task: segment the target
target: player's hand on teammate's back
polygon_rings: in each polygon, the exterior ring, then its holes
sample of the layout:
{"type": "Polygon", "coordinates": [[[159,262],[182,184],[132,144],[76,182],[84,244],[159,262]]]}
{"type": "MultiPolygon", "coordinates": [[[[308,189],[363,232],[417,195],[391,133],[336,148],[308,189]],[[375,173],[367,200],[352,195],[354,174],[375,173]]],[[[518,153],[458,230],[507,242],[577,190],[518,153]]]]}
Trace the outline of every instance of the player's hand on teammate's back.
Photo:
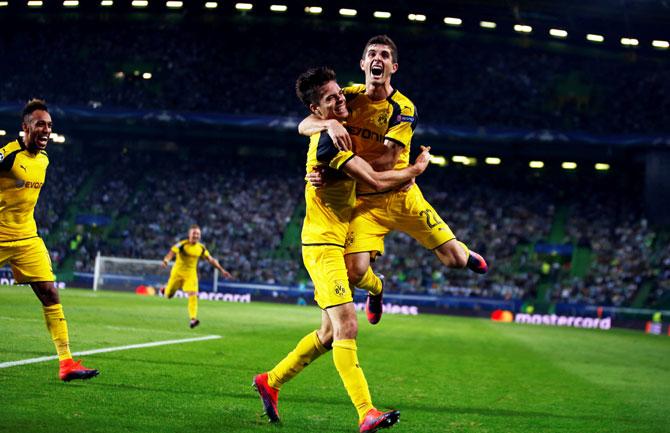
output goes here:
{"type": "Polygon", "coordinates": [[[313,187],[318,188],[325,186],[326,183],[324,177],[323,168],[316,167],[313,171],[309,173],[305,176],[305,180],[310,183],[313,187]]]}
{"type": "Polygon", "coordinates": [[[330,137],[335,145],[336,148],[340,151],[347,151],[352,149],[352,141],[350,136],[344,125],[335,119],[328,120],[327,132],[330,137]]]}

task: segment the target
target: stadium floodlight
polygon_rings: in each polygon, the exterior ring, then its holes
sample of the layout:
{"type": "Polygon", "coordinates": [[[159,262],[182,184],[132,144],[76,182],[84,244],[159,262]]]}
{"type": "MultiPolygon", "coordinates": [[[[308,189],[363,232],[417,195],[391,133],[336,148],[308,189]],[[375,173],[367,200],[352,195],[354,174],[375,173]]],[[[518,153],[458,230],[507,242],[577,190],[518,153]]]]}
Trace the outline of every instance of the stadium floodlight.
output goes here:
{"type": "Polygon", "coordinates": [[[152,74],[150,72],[146,72],[142,74],[142,78],[146,80],[148,80],[152,78],[152,74]]]}
{"type": "Polygon", "coordinates": [[[316,15],[318,15],[322,13],[323,12],[323,8],[318,6],[309,6],[305,7],[305,12],[309,14],[316,15]]]}
{"type": "Polygon", "coordinates": [[[287,5],[274,4],[270,6],[270,10],[273,12],[286,12],[287,10],[287,5]]]}
{"type": "Polygon", "coordinates": [[[214,9],[218,7],[218,3],[216,2],[206,2],[205,4],[205,8],[210,9],[214,9]]]}
{"type": "Polygon", "coordinates": [[[249,3],[236,3],[235,6],[236,9],[242,11],[248,11],[253,9],[253,4],[249,3]]]}
{"type": "Polygon", "coordinates": [[[487,21],[480,21],[479,26],[480,24],[480,27],[488,29],[494,29],[498,26],[497,25],[495,22],[487,21]]]}
{"type": "Polygon", "coordinates": [[[529,163],[529,167],[534,168],[543,168],[544,166],[544,162],[540,161],[530,161],[529,163]]]}
{"type": "Polygon", "coordinates": [[[173,9],[183,8],[183,2],[181,1],[167,1],[166,3],[166,7],[173,9]]]}
{"type": "Polygon", "coordinates": [[[0,1],[0,7],[7,7],[8,5],[8,1],[0,1]]]}
{"type": "Polygon", "coordinates": [[[144,8],[148,6],[148,1],[146,0],[133,0],[131,4],[133,7],[140,8],[144,8]]]}
{"type": "Polygon", "coordinates": [[[639,43],[638,39],[632,38],[628,38],[624,37],[620,39],[620,43],[625,46],[637,46],[640,44],[639,43]]]}
{"type": "Polygon", "coordinates": [[[459,155],[454,155],[456,156],[452,156],[452,161],[458,163],[464,163],[469,159],[465,156],[459,155]]]}
{"type": "Polygon", "coordinates": [[[549,30],[549,34],[554,37],[559,38],[565,38],[568,36],[568,32],[566,30],[560,29],[555,29],[553,28],[549,30]]]}
{"type": "Polygon", "coordinates": [[[531,33],[532,31],[532,27],[527,25],[517,24],[514,25],[514,29],[516,32],[523,33],[531,33]]]}
{"type": "Polygon", "coordinates": [[[386,11],[375,11],[373,14],[374,17],[380,19],[387,19],[391,18],[391,13],[386,11]]]}
{"type": "Polygon", "coordinates": [[[64,0],[63,2],[63,6],[66,7],[78,7],[79,5],[79,1],[77,0],[64,0]]]}
{"type": "Polygon", "coordinates": [[[595,165],[595,169],[599,171],[606,171],[610,169],[610,165],[606,163],[596,163],[595,165]]]}
{"type": "Polygon", "coordinates": [[[356,9],[342,8],[339,10],[339,14],[343,16],[345,16],[352,17],[357,15],[357,11],[356,9]]]}
{"type": "Polygon", "coordinates": [[[409,14],[408,17],[409,20],[412,21],[422,22],[426,21],[426,16],[422,14],[409,14]]]}
{"type": "Polygon", "coordinates": [[[431,155],[430,162],[432,164],[434,164],[442,167],[447,165],[447,159],[443,156],[431,155]]]}
{"type": "Polygon", "coordinates": [[[110,7],[113,6],[113,0],[103,0],[100,2],[100,6],[106,7],[110,7]]]}
{"type": "Polygon", "coordinates": [[[52,133],[50,136],[51,140],[55,143],[65,143],[66,139],[64,135],[61,135],[56,133],[52,133]]]}
{"type": "Polygon", "coordinates": [[[43,1],[39,0],[31,0],[27,2],[27,6],[29,7],[33,7],[35,8],[40,7],[43,5],[43,1]]]}
{"type": "Polygon", "coordinates": [[[20,131],[19,134],[20,137],[24,137],[25,136],[25,132],[24,131],[20,131]]]}
{"type": "Polygon", "coordinates": [[[577,164],[574,162],[563,162],[561,165],[562,168],[566,170],[573,170],[577,168],[577,164]]]}
{"type": "Polygon", "coordinates": [[[586,38],[588,41],[601,43],[604,42],[604,38],[602,35],[596,34],[588,34],[587,33],[586,38]]]}
{"type": "Polygon", "coordinates": [[[666,40],[653,40],[652,42],[652,46],[655,48],[662,49],[666,49],[670,48],[670,42],[666,40]]]}
{"type": "Polygon", "coordinates": [[[501,159],[497,157],[489,157],[485,158],[485,163],[489,165],[500,165],[501,163],[501,159]]]}
{"type": "Polygon", "coordinates": [[[445,17],[444,19],[444,23],[451,26],[460,26],[462,23],[462,19],[454,17],[445,17]]]}
{"type": "Polygon", "coordinates": [[[4,136],[6,135],[6,131],[4,130],[0,130],[0,136],[4,136]]]}

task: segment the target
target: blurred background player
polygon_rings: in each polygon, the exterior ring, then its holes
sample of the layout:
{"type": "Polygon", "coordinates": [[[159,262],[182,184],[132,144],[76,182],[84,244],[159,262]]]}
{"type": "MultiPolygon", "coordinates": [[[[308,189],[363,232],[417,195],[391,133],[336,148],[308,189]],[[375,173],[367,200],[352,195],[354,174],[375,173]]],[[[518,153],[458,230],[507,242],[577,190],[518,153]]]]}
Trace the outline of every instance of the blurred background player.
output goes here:
{"type": "MultiPolygon", "coordinates": [[[[399,411],[381,412],[374,408],[366,379],[358,361],[356,340],[358,327],[352,292],[348,280],[343,253],[347,230],[355,201],[355,183],[362,183],[372,189],[381,191],[404,184],[425,170],[430,159],[429,148],[423,148],[414,165],[407,165],[403,169],[377,172],[366,162],[351,151],[338,151],[327,132],[318,132],[310,137],[306,168],[308,173],[317,168],[328,170],[330,183],[319,189],[306,182],[305,189],[306,213],[301,236],[303,262],[314,284],[314,297],[322,312],[321,328],[304,336],[294,349],[270,371],[256,376],[253,383],[260,395],[265,411],[272,423],[280,420],[277,405],[279,389],[318,357],[332,348],[334,364],[358,413],[360,432],[370,432],[391,426],[399,420],[399,411]]],[[[345,98],[332,69],[321,67],[306,71],[297,80],[296,91],[299,98],[317,118],[344,120],[348,115],[345,98]]]]}
{"type": "Polygon", "coordinates": [[[180,241],[173,245],[166,255],[163,260],[163,267],[166,268],[171,260],[176,256],[176,261],[171,271],[169,280],[164,290],[164,295],[168,298],[172,298],[178,289],[181,289],[188,294],[188,311],[191,329],[198,326],[200,322],[197,317],[198,313],[198,280],[197,267],[199,259],[203,258],[218,270],[224,278],[231,279],[232,275],[221,266],[217,259],[211,256],[205,245],[199,242],[201,237],[201,228],[197,225],[192,225],[189,229],[188,234],[188,238],[180,241]]]}
{"type": "MultiPolygon", "coordinates": [[[[430,204],[424,198],[418,186],[414,184],[400,190],[389,189],[378,192],[359,182],[357,186],[357,201],[347,237],[345,257],[350,283],[369,292],[366,307],[369,323],[376,324],[381,319],[383,300],[383,285],[381,279],[373,273],[370,264],[377,254],[384,254],[384,237],[393,229],[405,232],[433,252],[444,265],[450,268],[467,268],[481,274],[487,272],[488,267],[484,259],[457,239],[449,227],[430,204]]],[[[359,64],[365,75],[365,85],[354,85],[344,89],[350,114],[346,121],[346,129],[339,123],[320,118],[312,114],[299,125],[299,132],[303,135],[309,135],[326,130],[335,140],[339,148],[347,148],[348,142],[345,136],[349,135],[355,152],[378,170],[402,169],[409,164],[410,143],[419,117],[414,104],[405,96],[391,86],[391,77],[398,69],[398,54],[396,44],[386,35],[373,36],[366,44],[359,64]]]]}
{"type": "Polygon", "coordinates": [[[0,266],[9,263],[16,282],[20,284],[29,284],[42,304],[46,324],[56,348],[60,364],[59,378],[66,382],[75,379],[88,379],[98,375],[98,370],[86,368],[73,360],[69,346],[68,328],[55,284],[49,253],[42,239],[38,234],[34,214],[34,210],[44,183],[49,162],[46,149],[52,130],[52,120],[45,101],[34,99],[25,104],[22,114],[22,129],[25,137],[11,142],[0,149],[0,266]]]}

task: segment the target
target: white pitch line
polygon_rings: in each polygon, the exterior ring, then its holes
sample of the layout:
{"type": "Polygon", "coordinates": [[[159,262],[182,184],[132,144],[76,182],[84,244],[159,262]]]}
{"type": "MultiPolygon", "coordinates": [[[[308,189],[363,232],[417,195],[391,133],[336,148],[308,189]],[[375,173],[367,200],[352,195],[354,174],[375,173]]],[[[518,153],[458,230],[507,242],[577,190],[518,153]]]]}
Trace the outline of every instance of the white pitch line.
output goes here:
{"type": "MultiPolygon", "coordinates": [[[[104,353],[127,350],[144,348],[187,343],[194,342],[218,339],[223,338],[218,335],[210,335],[208,336],[176,340],[169,340],[138,344],[98,349],[73,353],[74,356],[84,356],[93,354],[104,353]]],[[[23,365],[43,362],[58,359],[58,356],[50,356],[0,363],[0,369],[23,365]]]]}

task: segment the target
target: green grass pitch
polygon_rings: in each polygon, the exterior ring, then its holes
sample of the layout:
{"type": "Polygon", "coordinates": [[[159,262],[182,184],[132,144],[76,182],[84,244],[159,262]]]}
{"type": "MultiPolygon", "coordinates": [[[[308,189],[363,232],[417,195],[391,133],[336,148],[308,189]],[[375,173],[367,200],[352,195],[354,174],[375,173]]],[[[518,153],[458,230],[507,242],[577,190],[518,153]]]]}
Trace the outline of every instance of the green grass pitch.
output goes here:
{"type": "MultiPolygon", "coordinates": [[[[86,382],[60,383],[55,361],[0,369],[0,432],[54,432],[83,433],[106,432],[207,432],[357,432],[355,411],[339,379],[330,354],[326,354],[283,388],[280,395],[281,426],[270,425],[260,416],[262,404],[250,385],[254,374],[269,369],[287,353],[303,335],[319,326],[320,313],[317,308],[259,303],[241,304],[200,301],[201,327],[189,330],[185,300],[67,289],[62,294],[73,350],[77,351],[218,334],[222,339],[85,356],[85,364],[102,370],[100,376],[86,382]]],[[[370,326],[361,314],[359,330],[359,358],[370,385],[374,403],[380,408],[395,408],[401,410],[401,422],[390,430],[397,433],[464,432],[670,432],[670,338],[623,330],[599,331],[495,323],[488,320],[429,315],[406,317],[386,315],[378,326],[370,326]]],[[[0,287],[0,363],[55,354],[46,329],[38,300],[27,287],[0,287]]]]}

